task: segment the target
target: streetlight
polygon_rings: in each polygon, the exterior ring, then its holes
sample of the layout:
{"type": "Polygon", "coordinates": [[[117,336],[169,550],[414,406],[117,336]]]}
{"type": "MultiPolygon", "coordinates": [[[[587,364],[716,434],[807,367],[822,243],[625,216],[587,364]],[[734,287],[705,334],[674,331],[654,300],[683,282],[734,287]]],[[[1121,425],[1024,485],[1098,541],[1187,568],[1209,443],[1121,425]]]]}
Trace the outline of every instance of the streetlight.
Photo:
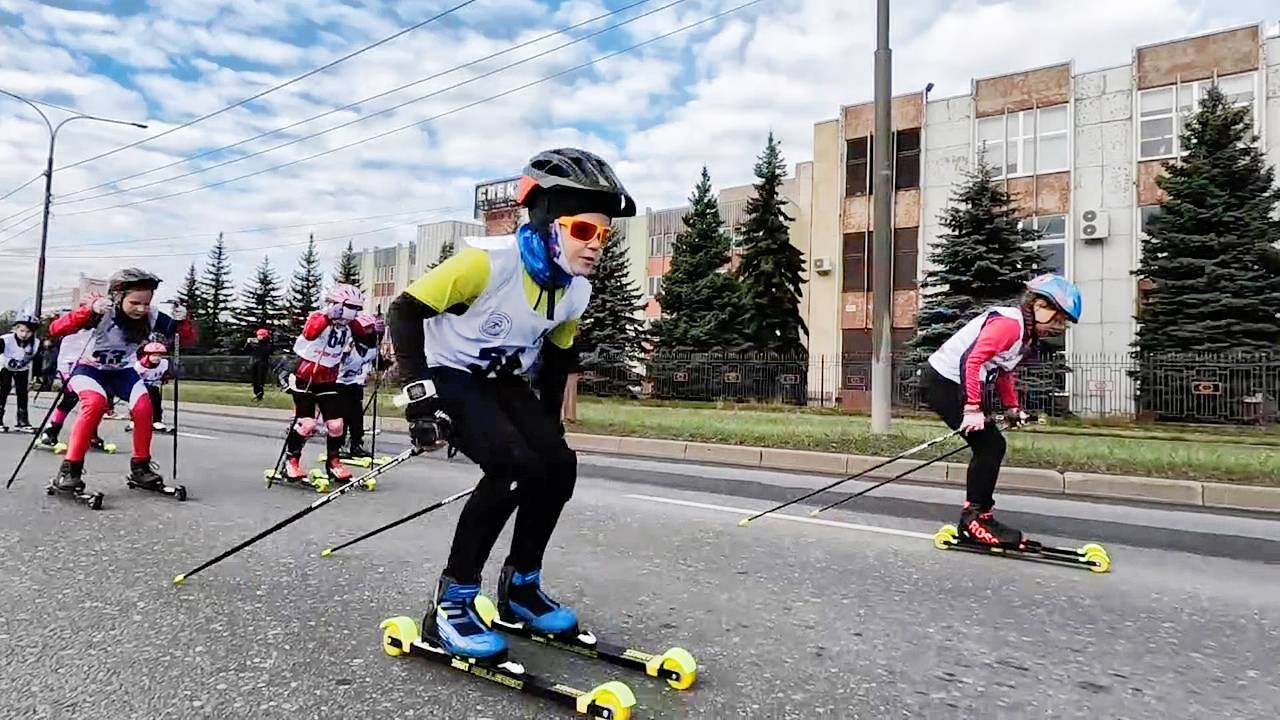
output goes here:
{"type": "Polygon", "coordinates": [[[119,120],[84,114],[78,114],[65,118],[55,126],[50,121],[46,114],[32,101],[17,94],[0,89],[0,93],[25,103],[37,112],[48,127],[50,135],[48,158],[45,173],[45,191],[44,195],[42,229],[37,272],[34,308],[34,317],[41,317],[44,280],[46,265],[46,254],[51,196],[54,152],[57,133],[66,124],[72,121],[82,119],[122,125],[127,125],[143,129],[147,128],[147,124],[119,120]]]}

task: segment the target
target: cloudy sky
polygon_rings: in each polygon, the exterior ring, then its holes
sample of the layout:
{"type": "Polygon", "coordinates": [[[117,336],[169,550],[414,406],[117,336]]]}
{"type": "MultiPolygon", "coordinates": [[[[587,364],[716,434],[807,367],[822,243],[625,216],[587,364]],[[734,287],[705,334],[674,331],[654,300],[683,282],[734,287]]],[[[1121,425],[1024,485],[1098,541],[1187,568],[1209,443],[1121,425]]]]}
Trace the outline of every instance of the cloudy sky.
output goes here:
{"type": "MultiPolygon", "coordinates": [[[[812,122],[835,116],[840,104],[871,99],[875,0],[761,0],[709,22],[680,30],[748,0],[217,0],[0,0],[0,89],[85,113],[148,124],[148,130],[79,120],[58,134],[47,284],[61,286],[82,272],[101,276],[124,264],[150,267],[176,286],[188,263],[199,262],[218,231],[225,231],[238,281],[266,256],[287,276],[310,231],[321,243],[326,269],[348,237],[361,247],[409,241],[418,222],[469,217],[474,182],[516,173],[533,150],[578,144],[609,158],[643,208],[681,203],[705,163],[718,186],[747,182],[755,154],[773,129],[791,163],[811,158],[812,122]],[[442,13],[440,18],[341,63],[213,117],[177,129],[442,13]],[[576,67],[612,53],[619,54],[581,70],[576,67]],[[676,34],[632,50],[636,45],[676,30],[676,34]],[[525,90],[518,87],[564,73],[525,90]]],[[[1226,26],[1280,19],[1274,0],[1071,0],[894,0],[895,93],[935,83],[934,97],[967,93],[970,79],[1074,58],[1081,70],[1127,63],[1134,46],[1226,26]]],[[[43,180],[36,180],[0,203],[0,308],[17,308],[32,297],[43,180]]],[[[47,129],[31,107],[0,95],[0,197],[41,173],[48,146],[47,129]]],[[[44,106],[54,124],[68,114],[44,106]]]]}

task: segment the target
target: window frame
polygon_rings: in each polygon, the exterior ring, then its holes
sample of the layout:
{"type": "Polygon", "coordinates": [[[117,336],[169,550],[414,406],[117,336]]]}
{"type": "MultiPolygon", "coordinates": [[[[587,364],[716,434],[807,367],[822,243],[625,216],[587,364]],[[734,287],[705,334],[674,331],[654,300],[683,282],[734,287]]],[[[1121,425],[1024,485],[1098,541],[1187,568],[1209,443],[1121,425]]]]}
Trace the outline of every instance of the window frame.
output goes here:
{"type": "Polygon", "coordinates": [[[1070,171],[1072,147],[1071,136],[1073,129],[1071,103],[1060,103],[1054,105],[1009,112],[986,117],[976,118],[973,130],[975,161],[978,152],[985,148],[988,162],[994,168],[993,178],[1002,180],[1070,171]],[[1061,140],[1066,145],[1062,163],[1051,166],[1041,166],[1042,148],[1045,141],[1061,140]],[[1050,113],[1062,113],[1066,122],[1062,128],[1042,133],[1042,116],[1050,113]],[[999,139],[991,140],[982,139],[984,129],[998,125],[1000,129],[999,139]],[[1015,171],[1009,172],[1010,159],[1015,161],[1015,171]],[[1012,146],[1014,156],[1009,155],[1012,146]]]}
{"type": "MultiPolygon", "coordinates": [[[[1248,79],[1250,87],[1248,101],[1235,100],[1238,106],[1249,106],[1252,124],[1256,129],[1259,115],[1258,108],[1259,98],[1258,71],[1254,70],[1242,73],[1145,89],[1138,92],[1136,102],[1138,121],[1136,125],[1138,161],[1176,159],[1186,152],[1181,146],[1181,137],[1186,119],[1197,110],[1205,92],[1214,85],[1221,87],[1222,83],[1248,79]],[[1143,151],[1142,144],[1156,140],[1143,137],[1143,126],[1147,121],[1170,119],[1172,130],[1169,153],[1145,155],[1143,151]],[[1144,99],[1162,93],[1168,93],[1171,99],[1170,108],[1159,113],[1142,115],[1142,103],[1144,99]],[[1184,94],[1190,98],[1184,102],[1184,94]]],[[[1244,93],[1233,93],[1229,98],[1244,93]]]]}
{"type": "Polygon", "coordinates": [[[1030,247],[1034,248],[1039,251],[1046,246],[1058,245],[1062,247],[1062,267],[1056,270],[1067,278],[1072,278],[1071,265],[1071,252],[1068,240],[1070,236],[1069,227],[1069,215],[1062,213],[1054,213],[1052,214],[1030,216],[1020,219],[1019,224],[1030,221],[1033,229],[1043,232],[1042,224],[1049,220],[1061,218],[1062,224],[1062,232],[1060,236],[1047,237],[1028,243],[1030,247]]]}

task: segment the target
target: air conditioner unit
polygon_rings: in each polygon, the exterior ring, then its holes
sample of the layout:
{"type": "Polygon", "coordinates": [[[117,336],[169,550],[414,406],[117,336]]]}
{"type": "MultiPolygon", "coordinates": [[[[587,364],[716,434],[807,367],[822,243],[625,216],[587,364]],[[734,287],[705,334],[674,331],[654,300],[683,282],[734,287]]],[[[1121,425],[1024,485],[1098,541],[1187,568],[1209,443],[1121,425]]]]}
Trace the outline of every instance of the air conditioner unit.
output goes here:
{"type": "Polygon", "coordinates": [[[1109,233],[1109,216],[1106,210],[1094,209],[1090,208],[1080,211],[1077,219],[1078,237],[1086,243],[1098,243],[1106,239],[1109,233]]]}
{"type": "Polygon", "coordinates": [[[813,268],[816,273],[823,275],[831,273],[833,269],[833,265],[829,257],[815,257],[813,261],[813,268]]]}

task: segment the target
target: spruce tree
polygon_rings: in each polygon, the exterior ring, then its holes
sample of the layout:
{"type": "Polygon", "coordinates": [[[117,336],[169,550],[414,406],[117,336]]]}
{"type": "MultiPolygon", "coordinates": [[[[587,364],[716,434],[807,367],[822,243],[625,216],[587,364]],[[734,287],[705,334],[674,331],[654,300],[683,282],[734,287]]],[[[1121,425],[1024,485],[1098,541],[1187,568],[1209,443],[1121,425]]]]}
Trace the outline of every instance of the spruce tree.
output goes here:
{"type": "Polygon", "coordinates": [[[712,188],[708,169],[704,166],[701,177],[690,198],[690,209],[683,219],[684,229],[676,236],[670,270],[663,277],[663,289],[659,296],[663,317],[655,322],[653,328],[659,347],[666,350],[683,349],[701,352],[738,346],[742,343],[740,286],[736,278],[724,271],[730,259],[730,237],[723,230],[717,200],[712,188]]]}
{"type": "Polygon", "coordinates": [[[993,172],[984,155],[979,154],[977,167],[968,172],[939,218],[946,231],[928,257],[934,268],[927,273],[920,285],[922,291],[917,333],[910,346],[924,357],[933,352],[955,332],[984,309],[996,304],[1017,302],[1025,290],[1025,282],[1035,276],[1044,259],[1030,243],[1040,238],[1038,232],[1016,218],[1007,192],[993,177],[993,172]]]}
{"type": "Polygon", "coordinates": [[[1280,349],[1280,277],[1276,247],[1280,239],[1280,226],[1273,214],[1280,200],[1280,190],[1275,187],[1274,168],[1268,166],[1256,138],[1249,108],[1236,106],[1215,87],[1206,94],[1197,112],[1186,121],[1181,139],[1184,156],[1167,166],[1167,174],[1156,181],[1168,196],[1148,230],[1135,276],[1151,281],[1151,286],[1142,303],[1134,347],[1142,354],[1185,352],[1207,353],[1276,352],[1280,349]]]}
{"type": "Polygon", "coordinates": [[[305,251],[299,259],[297,267],[292,275],[287,306],[289,315],[288,328],[293,335],[300,333],[309,315],[318,309],[323,278],[319,265],[319,256],[312,233],[305,251]]]}
{"type": "Polygon", "coordinates": [[[334,275],[335,283],[348,284],[359,287],[361,282],[359,263],[351,240],[340,255],[334,275]]]}
{"type": "Polygon", "coordinates": [[[260,328],[267,328],[275,337],[286,325],[286,312],[280,280],[271,264],[269,257],[264,256],[255,273],[242,290],[236,318],[239,332],[232,345],[237,348],[242,347],[244,339],[251,336],[260,328]]]}
{"type": "Polygon", "coordinates": [[[438,262],[442,263],[455,253],[455,244],[451,238],[445,240],[442,244],[440,251],[438,262]]]}
{"type": "Polygon", "coordinates": [[[800,336],[808,332],[799,310],[804,279],[804,254],[790,242],[789,225],[794,219],[785,213],[781,187],[787,171],[779,145],[770,131],[766,147],[755,164],[754,196],[746,203],[746,219],[741,228],[743,253],[736,273],[742,288],[744,316],[742,320],[748,341],[759,350],[790,356],[802,356],[806,352],[800,336]]]}
{"type": "Polygon", "coordinates": [[[198,285],[201,299],[203,342],[204,347],[210,350],[219,350],[223,348],[230,329],[233,292],[230,261],[222,235],[220,232],[216,243],[209,251],[202,277],[198,285]]]}
{"type": "Polygon", "coordinates": [[[627,257],[627,240],[615,232],[595,263],[595,272],[591,273],[591,301],[582,317],[581,331],[575,344],[582,357],[596,357],[610,365],[625,365],[641,353],[640,343],[644,340],[644,320],[635,314],[641,308],[640,288],[631,282],[631,264],[627,257]]]}
{"type": "Polygon", "coordinates": [[[189,348],[193,351],[203,347],[206,329],[204,325],[204,307],[195,263],[192,262],[177,294],[177,299],[179,303],[186,307],[193,322],[196,326],[197,330],[198,343],[197,348],[189,348]]]}

